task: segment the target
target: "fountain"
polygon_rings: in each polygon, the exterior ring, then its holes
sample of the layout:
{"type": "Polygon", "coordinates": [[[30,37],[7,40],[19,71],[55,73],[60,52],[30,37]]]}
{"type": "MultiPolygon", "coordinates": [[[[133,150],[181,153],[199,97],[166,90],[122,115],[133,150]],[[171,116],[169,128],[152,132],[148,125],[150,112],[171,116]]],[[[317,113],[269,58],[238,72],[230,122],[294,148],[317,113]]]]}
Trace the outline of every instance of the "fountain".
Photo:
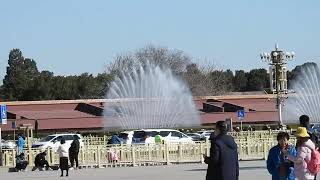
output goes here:
{"type": "Polygon", "coordinates": [[[170,69],[157,66],[147,63],[148,64],[138,66],[130,72],[124,72],[116,78],[112,83],[109,90],[106,95],[107,101],[105,104],[104,114],[105,120],[104,122],[107,129],[132,129],[155,128],[177,128],[196,127],[200,126],[199,114],[195,106],[189,89],[185,83],[174,76],[170,69]]]}
{"type": "Polygon", "coordinates": [[[283,108],[283,120],[285,124],[298,124],[299,122],[298,120],[300,116],[304,114],[310,116],[310,123],[320,123],[320,72],[318,67],[316,63],[307,63],[301,67],[301,69],[297,77],[290,83],[290,87],[293,91],[293,93],[290,93],[285,101],[285,104],[283,108]]]}

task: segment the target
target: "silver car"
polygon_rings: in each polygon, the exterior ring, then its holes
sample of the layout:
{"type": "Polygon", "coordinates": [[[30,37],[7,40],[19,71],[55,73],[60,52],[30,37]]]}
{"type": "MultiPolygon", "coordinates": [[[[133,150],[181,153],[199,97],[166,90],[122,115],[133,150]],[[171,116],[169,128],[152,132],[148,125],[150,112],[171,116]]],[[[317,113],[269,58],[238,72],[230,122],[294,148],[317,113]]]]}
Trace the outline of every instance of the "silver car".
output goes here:
{"type": "Polygon", "coordinates": [[[13,149],[17,146],[16,145],[14,142],[10,141],[6,141],[2,139],[1,141],[2,149],[13,149]]]}

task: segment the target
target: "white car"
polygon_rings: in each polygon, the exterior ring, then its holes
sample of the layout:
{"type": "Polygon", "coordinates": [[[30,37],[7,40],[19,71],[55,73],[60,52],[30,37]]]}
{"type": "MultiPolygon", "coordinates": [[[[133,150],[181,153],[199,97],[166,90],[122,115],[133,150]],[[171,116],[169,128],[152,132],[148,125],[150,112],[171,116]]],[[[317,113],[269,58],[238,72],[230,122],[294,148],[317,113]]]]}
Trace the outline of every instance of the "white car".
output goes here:
{"type": "Polygon", "coordinates": [[[204,139],[208,140],[210,137],[213,132],[214,134],[214,130],[202,130],[204,131],[200,131],[196,132],[199,133],[203,139],[204,139]]]}
{"type": "Polygon", "coordinates": [[[83,145],[83,137],[79,134],[52,134],[54,135],[49,135],[46,137],[40,140],[40,141],[33,144],[32,143],[32,148],[38,148],[42,150],[44,150],[50,147],[51,148],[56,151],[58,148],[60,144],[61,139],[63,138],[68,146],[70,147],[72,142],[74,138],[73,136],[76,135],[78,136],[80,144],[80,147],[84,146],[83,145]]]}
{"type": "Polygon", "coordinates": [[[14,142],[10,141],[6,141],[2,139],[1,142],[2,149],[13,149],[17,146],[16,145],[14,142]]]}
{"type": "Polygon", "coordinates": [[[119,138],[123,144],[132,144],[132,140],[134,132],[135,131],[123,131],[125,132],[121,132],[118,137],[119,137],[119,138]]]}
{"type": "MultiPolygon", "coordinates": [[[[141,144],[139,143],[146,144],[151,144],[155,143],[154,136],[159,132],[162,139],[165,143],[194,143],[194,142],[191,137],[190,137],[183,133],[177,130],[171,129],[144,129],[140,130],[128,131],[122,132],[128,134],[128,138],[125,142],[125,144],[134,144],[136,143],[141,144]]],[[[121,132],[120,135],[122,134],[121,132]]]]}
{"type": "Polygon", "coordinates": [[[186,133],[186,135],[187,135],[193,139],[193,141],[201,141],[206,139],[204,138],[198,133],[186,133]]]}

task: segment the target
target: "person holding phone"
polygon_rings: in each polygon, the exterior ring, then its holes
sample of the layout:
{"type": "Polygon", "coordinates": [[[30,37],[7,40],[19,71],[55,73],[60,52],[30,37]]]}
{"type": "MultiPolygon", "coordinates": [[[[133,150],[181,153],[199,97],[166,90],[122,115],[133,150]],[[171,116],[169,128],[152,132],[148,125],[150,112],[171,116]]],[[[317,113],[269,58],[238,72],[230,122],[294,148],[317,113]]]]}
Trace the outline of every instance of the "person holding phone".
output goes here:
{"type": "Polygon", "coordinates": [[[279,132],[277,136],[277,138],[278,144],[270,149],[267,161],[267,168],[269,172],[272,176],[272,180],[294,180],[295,178],[293,164],[288,158],[287,155],[296,156],[296,151],[294,147],[288,144],[289,138],[289,134],[286,132],[279,132]]]}

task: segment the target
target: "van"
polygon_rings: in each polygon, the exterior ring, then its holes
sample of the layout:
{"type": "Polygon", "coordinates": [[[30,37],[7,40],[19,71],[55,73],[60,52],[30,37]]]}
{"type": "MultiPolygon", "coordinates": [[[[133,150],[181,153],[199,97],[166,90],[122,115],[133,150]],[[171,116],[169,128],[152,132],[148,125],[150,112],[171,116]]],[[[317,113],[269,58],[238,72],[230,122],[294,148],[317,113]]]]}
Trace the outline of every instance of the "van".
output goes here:
{"type": "Polygon", "coordinates": [[[42,150],[42,151],[48,148],[52,148],[55,152],[57,150],[60,145],[60,142],[62,138],[64,139],[69,149],[74,138],[72,137],[75,135],[77,135],[78,136],[80,144],[80,147],[83,147],[83,137],[79,134],[51,134],[53,135],[49,135],[42,139],[40,141],[33,144],[32,143],[32,148],[37,148],[42,150]]]}

